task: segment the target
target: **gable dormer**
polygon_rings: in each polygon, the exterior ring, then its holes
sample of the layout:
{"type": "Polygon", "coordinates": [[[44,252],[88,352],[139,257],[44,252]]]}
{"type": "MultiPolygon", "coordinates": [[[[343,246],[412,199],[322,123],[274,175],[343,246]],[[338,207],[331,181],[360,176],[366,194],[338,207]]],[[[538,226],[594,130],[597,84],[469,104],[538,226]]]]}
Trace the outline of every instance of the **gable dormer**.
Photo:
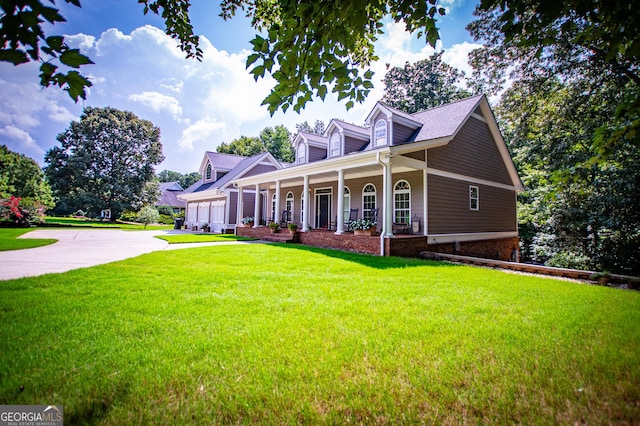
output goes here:
{"type": "Polygon", "coordinates": [[[301,164],[305,164],[321,160],[327,158],[329,142],[327,138],[323,136],[304,132],[299,132],[294,141],[294,147],[296,156],[295,163],[296,165],[301,164]]]}
{"type": "Polygon", "coordinates": [[[360,151],[369,143],[370,138],[369,129],[335,119],[332,119],[325,132],[329,145],[328,158],[333,158],[360,151]]]}
{"type": "Polygon", "coordinates": [[[421,128],[422,124],[409,114],[378,102],[366,119],[365,123],[369,127],[370,131],[371,144],[369,149],[374,149],[394,145],[399,145],[407,142],[417,129],[421,128]]]}
{"type": "Polygon", "coordinates": [[[202,177],[202,182],[205,183],[215,182],[219,180],[240,163],[245,157],[235,155],[206,151],[199,170],[202,177]]]}

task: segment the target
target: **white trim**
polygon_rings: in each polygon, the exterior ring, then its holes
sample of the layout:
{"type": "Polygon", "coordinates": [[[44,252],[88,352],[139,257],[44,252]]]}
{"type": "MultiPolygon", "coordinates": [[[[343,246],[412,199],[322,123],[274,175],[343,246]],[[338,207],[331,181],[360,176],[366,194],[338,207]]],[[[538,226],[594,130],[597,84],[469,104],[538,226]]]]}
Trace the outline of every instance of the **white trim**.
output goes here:
{"type": "Polygon", "coordinates": [[[333,207],[333,187],[322,187],[320,188],[314,188],[314,210],[315,214],[314,221],[314,228],[319,228],[319,209],[318,196],[329,195],[329,208],[327,220],[330,227],[333,207]],[[317,192],[322,191],[321,194],[317,192]]]}
{"type": "Polygon", "coordinates": [[[510,185],[503,184],[482,179],[472,177],[455,173],[443,171],[438,169],[427,167],[427,173],[433,175],[467,182],[472,183],[513,191],[517,191],[519,189],[517,187],[510,185]]]}
{"type": "Polygon", "coordinates": [[[469,207],[471,211],[478,211],[480,210],[479,205],[479,187],[474,185],[469,185],[469,207]],[[474,198],[472,195],[472,189],[475,189],[476,195],[474,198]],[[475,200],[476,204],[475,209],[473,206],[471,201],[475,200]]]}
{"type": "Polygon", "coordinates": [[[474,112],[474,113],[471,114],[471,117],[475,118],[486,123],[488,123],[488,121],[482,116],[474,112]]]}
{"type": "Polygon", "coordinates": [[[503,232],[471,233],[439,234],[431,234],[427,236],[427,244],[437,244],[457,242],[477,241],[484,240],[518,237],[518,231],[505,231],[503,232]]]}

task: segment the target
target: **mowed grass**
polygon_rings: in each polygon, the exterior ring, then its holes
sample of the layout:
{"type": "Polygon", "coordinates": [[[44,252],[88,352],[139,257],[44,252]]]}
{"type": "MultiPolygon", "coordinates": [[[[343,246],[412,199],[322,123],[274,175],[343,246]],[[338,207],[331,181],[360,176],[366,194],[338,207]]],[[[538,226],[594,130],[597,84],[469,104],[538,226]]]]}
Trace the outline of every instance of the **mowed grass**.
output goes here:
{"type": "Polygon", "coordinates": [[[295,246],[265,245],[228,245],[153,253],[117,263],[55,275],[0,282],[0,404],[63,404],[65,422],[111,424],[217,424],[240,423],[279,424],[413,423],[444,424],[633,424],[640,420],[640,293],[470,267],[407,259],[377,257],[295,246]]]}
{"type": "Polygon", "coordinates": [[[155,237],[164,240],[171,244],[192,243],[217,242],[249,241],[255,240],[255,238],[245,237],[228,234],[215,234],[203,233],[199,234],[185,233],[184,234],[166,235],[160,235],[155,237]]]}
{"type": "Polygon", "coordinates": [[[0,228],[0,251],[17,250],[45,246],[56,242],[56,239],[39,239],[17,238],[33,230],[32,228],[0,228]]]}
{"type": "Polygon", "coordinates": [[[175,225],[147,225],[145,228],[144,224],[115,221],[115,222],[92,219],[61,217],[45,217],[45,224],[53,225],[57,226],[74,227],[105,228],[111,228],[127,230],[162,230],[173,229],[175,225]]]}

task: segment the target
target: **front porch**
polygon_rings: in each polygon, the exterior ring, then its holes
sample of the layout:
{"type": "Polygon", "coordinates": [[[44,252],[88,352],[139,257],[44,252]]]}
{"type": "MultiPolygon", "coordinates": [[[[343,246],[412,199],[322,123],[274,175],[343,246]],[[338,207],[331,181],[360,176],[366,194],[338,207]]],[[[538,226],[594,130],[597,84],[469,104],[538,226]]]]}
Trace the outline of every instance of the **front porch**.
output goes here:
{"type": "Polygon", "coordinates": [[[399,234],[389,238],[381,238],[380,234],[375,234],[371,236],[362,236],[349,232],[338,234],[334,231],[319,229],[310,230],[296,233],[296,237],[290,237],[289,229],[282,229],[274,236],[268,226],[258,227],[237,227],[235,235],[282,242],[294,242],[309,246],[377,255],[405,257],[419,257],[421,252],[426,251],[473,256],[508,261],[512,259],[514,249],[518,248],[518,237],[486,240],[468,241],[453,243],[429,244],[427,237],[423,235],[399,234]]]}

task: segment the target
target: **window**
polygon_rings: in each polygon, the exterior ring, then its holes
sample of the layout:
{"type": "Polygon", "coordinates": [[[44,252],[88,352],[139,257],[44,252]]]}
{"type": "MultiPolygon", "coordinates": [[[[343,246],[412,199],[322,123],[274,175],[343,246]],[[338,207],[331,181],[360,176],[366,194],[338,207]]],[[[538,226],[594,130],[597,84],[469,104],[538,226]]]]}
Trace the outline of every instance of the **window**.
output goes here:
{"type": "Polygon", "coordinates": [[[375,145],[376,147],[386,145],[387,143],[387,122],[382,119],[377,121],[375,125],[374,137],[375,145]]]}
{"type": "Polygon", "coordinates": [[[350,198],[350,191],[348,187],[344,187],[343,204],[343,223],[348,223],[349,221],[350,211],[351,207],[350,198]]]}
{"type": "Polygon", "coordinates": [[[294,202],[294,196],[292,192],[288,192],[286,196],[286,209],[288,213],[288,217],[284,217],[280,219],[283,220],[292,221],[293,219],[293,215],[292,217],[293,212],[294,202]]]}
{"type": "Polygon", "coordinates": [[[205,178],[206,180],[210,180],[212,176],[212,167],[210,163],[208,163],[206,169],[205,178]]]}
{"type": "Polygon", "coordinates": [[[297,153],[297,164],[301,164],[306,163],[306,148],[304,143],[300,143],[298,146],[297,153]]]}
{"type": "Polygon", "coordinates": [[[376,187],[372,184],[367,184],[363,189],[363,218],[370,220],[372,219],[371,211],[376,207],[376,187]]]}
{"type": "Polygon", "coordinates": [[[470,210],[474,210],[475,211],[479,210],[479,188],[476,186],[469,186],[469,194],[470,210]]]}
{"type": "Polygon", "coordinates": [[[334,132],[331,137],[330,144],[330,156],[332,157],[339,156],[340,154],[340,136],[338,132],[334,132]]]}
{"type": "Polygon", "coordinates": [[[409,224],[411,213],[410,207],[411,203],[411,191],[409,183],[404,180],[399,180],[394,187],[394,223],[398,223],[409,224]]]}

